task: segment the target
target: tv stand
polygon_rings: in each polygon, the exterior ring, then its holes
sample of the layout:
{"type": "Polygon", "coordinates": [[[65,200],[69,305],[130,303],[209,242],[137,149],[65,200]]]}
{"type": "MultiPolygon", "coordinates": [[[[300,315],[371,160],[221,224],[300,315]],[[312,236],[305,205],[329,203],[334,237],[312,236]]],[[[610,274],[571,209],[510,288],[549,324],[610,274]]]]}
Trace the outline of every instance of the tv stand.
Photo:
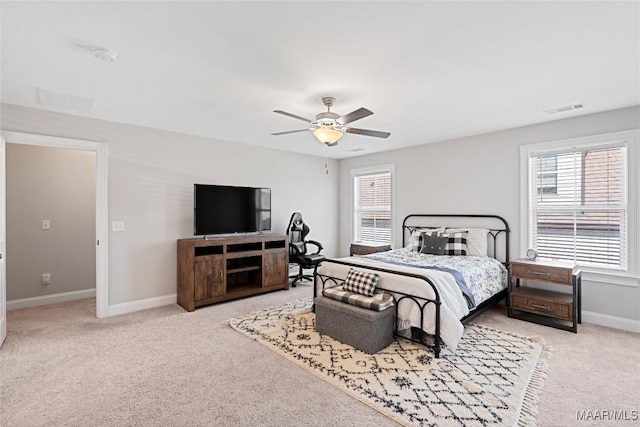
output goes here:
{"type": "Polygon", "coordinates": [[[289,261],[288,236],[271,234],[261,235],[179,239],[177,255],[178,270],[177,291],[178,304],[188,311],[192,311],[201,306],[282,289],[289,289],[288,270],[289,261]]]}

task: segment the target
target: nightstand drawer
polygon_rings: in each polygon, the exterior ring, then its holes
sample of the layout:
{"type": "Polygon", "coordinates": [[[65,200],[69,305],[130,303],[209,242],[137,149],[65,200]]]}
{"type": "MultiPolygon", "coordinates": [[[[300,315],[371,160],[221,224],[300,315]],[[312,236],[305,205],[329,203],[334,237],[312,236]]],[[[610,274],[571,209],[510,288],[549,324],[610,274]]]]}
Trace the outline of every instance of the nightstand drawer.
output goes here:
{"type": "Polygon", "coordinates": [[[515,292],[511,292],[511,307],[514,309],[542,315],[564,320],[572,321],[573,305],[571,299],[571,295],[565,294],[553,293],[549,292],[547,297],[544,291],[527,288],[520,288],[515,292]]]}
{"type": "Polygon", "coordinates": [[[510,273],[512,277],[516,277],[522,279],[534,280],[544,282],[548,282],[561,284],[572,285],[573,275],[572,269],[556,267],[521,264],[514,263],[510,267],[510,273]]]}

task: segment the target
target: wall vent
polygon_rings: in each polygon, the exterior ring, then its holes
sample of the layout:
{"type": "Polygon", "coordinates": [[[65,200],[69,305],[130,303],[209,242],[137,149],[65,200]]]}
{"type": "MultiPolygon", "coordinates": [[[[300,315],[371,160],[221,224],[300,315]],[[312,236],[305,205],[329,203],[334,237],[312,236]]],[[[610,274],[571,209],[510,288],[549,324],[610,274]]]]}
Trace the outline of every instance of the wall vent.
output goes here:
{"type": "Polygon", "coordinates": [[[93,106],[94,100],[89,98],[86,98],[48,90],[36,87],[38,102],[39,104],[58,108],[83,112],[89,112],[93,106]]]}
{"type": "Polygon", "coordinates": [[[545,114],[550,115],[552,115],[580,109],[584,108],[585,103],[576,103],[574,104],[566,105],[552,108],[541,111],[545,114]]]}

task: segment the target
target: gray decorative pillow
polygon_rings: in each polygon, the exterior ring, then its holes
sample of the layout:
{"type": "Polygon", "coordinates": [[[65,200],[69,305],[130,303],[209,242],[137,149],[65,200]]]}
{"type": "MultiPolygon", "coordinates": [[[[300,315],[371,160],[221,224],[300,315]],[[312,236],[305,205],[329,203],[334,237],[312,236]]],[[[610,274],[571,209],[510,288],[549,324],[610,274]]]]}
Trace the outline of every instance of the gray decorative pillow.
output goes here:
{"type": "Polygon", "coordinates": [[[449,237],[439,237],[423,235],[422,240],[423,238],[421,253],[436,255],[444,255],[446,246],[449,240],[449,237]]]}
{"type": "Polygon", "coordinates": [[[440,228],[416,228],[412,230],[406,248],[407,249],[414,252],[420,252],[422,243],[422,234],[426,233],[429,235],[436,235],[441,232],[444,232],[446,228],[442,227],[440,228]]]}
{"type": "Polygon", "coordinates": [[[373,296],[380,276],[378,275],[379,274],[356,270],[351,267],[344,282],[343,289],[345,291],[352,292],[368,296],[373,296]]]}
{"type": "Polygon", "coordinates": [[[439,232],[434,230],[435,231],[422,231],[417,238],[417,246],[416,250],[417,252],[421,252],[423,247],[425,238],[431,237],[435,237],[439,235],[439,232]]]}

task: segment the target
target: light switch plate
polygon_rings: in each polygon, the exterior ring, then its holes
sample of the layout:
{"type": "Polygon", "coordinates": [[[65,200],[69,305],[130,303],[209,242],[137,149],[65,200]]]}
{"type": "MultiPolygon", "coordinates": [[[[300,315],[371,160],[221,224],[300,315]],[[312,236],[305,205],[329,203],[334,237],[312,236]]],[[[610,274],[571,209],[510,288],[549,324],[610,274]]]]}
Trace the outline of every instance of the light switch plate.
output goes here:
{"type": "Polygon", "coordinates": [[[42,222],[42,230],[48,230],[52,227],[51,226],[50,220],[46,219],[43,219],[42,222]]]}
{"type": "Polygon", "coordinates": [[[123,221],[112,221],[112,231],[115,232],[121,232],[125,231],[125,222],[123,221]]]}

